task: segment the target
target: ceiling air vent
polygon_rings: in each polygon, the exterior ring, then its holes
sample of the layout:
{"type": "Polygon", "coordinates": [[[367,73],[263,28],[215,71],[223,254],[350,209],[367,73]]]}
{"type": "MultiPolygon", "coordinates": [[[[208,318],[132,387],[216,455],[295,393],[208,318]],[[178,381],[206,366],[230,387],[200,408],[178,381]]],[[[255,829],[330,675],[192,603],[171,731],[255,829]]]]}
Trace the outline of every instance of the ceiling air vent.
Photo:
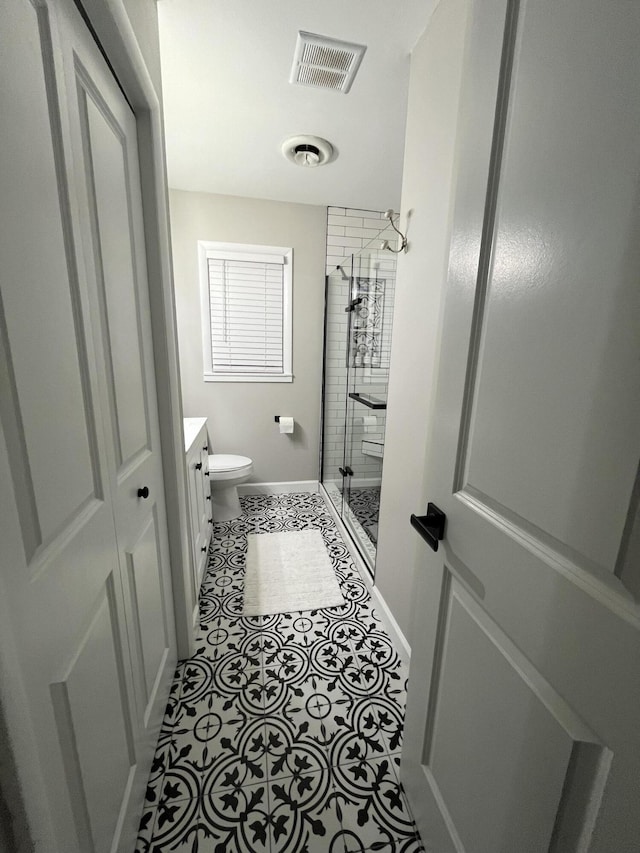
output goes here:
{"type": "Polygon", "coordinates": [[[345,42],[315,34],[299,31],[290,79],[289,83],[344,92],[349,91],[366,50],[366,46],[345,42]]]}

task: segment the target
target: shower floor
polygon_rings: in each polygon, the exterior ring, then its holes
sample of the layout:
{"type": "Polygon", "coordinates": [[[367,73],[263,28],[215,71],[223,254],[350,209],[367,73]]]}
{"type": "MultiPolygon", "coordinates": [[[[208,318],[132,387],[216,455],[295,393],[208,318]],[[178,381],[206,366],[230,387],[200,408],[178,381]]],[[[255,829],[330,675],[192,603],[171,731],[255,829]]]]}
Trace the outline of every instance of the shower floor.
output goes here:
{"type": "Polygon", "coordinates": [[[366,487],[362,488],[351,488],[349,495],[349,504],[353,513],[363,529],[373,544],[377,544],[378,532],[378,523],[380,500],[380,487],[366,487]]]}
{"type": "Polygon", "coordinates": [[[357,541],[361,552],[365,558],[365,562],[369,571],[373,575],[376,557],[377,527],[378,523],[375,505],[376,495],[369,492],[377,492],[377,500],[378,506],[380,488],[373,486],[350,490],[352,495],[356,492],[363,492],[356,501],[360,511],[361,517],[368,526],[368,531],[363,525],[348,501],[343,501],[342,484],[324,480],[323,485],[329,498],[337,511],[338,515],[342,516],[350,533],[357,541]]]}

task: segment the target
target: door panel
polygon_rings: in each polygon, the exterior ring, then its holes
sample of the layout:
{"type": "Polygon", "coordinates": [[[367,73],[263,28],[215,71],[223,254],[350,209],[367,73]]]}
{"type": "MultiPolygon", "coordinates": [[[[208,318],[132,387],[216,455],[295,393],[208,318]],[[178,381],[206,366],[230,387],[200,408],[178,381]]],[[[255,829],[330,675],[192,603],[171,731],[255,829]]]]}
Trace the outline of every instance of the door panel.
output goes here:
{"type": "Polygon", "coordinates": [[[132,204],[127,167],[126,149],[128,142],[126,134],[90,82],[89,71],[80,67],[76,58],[76,70],[85,148],[85,161],[92,202],[94,249],[102,308],[103,335],[113,399],[112,412],[118,471],[132,462],[133,457],[149,447],[149,431],[145,409],[146,391],[143,378],[144,354],[141,341],[141,326],[136,294],[134,251],[130,209],[132,204]]]}
{"type": "Polygon", "coordinates": [[[402,773],[424,840],[440,853],[537,851],[607,853],[637,850],[640,822],[632,792],[640,773],[640,734],[636,722],[640,698],[640,603],[615,572],[629,549],[635,506],[632,497],[640,452],[640,339],[638,226],[640,102],[638,98],[640,7],[624,3],[570,2],[478,0],[472,4],[459,126],[457,181],[435,414],[428,470],[429,497],[448,514],[445,539],[437,555],[424,551],[425,572],[415,596],[424,629],[414,641],[402,773]]]}
{"type": "Polygon", "coordinates": [[[148,520],[138,540],[126,553],[131,607],[131,620],[134,628],[140,659],[140,671],[143,676],[143,703],[145,725],[153,709],[156,682],[163,669],[165,649],[170,645],[170,636],[167,623],[167,617],[162,578],[162,563],[158,527],[154,513],[148,520]]]}
{"type": "Polygon", "coordinates": [[[10,461],[20,503],[20,522],[28,558],[75,522],[93,498],[102,499],[95,456],[96,442],[83,332],[78,312],[80,296],[70,234],[69,211],[64,189],[57,128],[50,128],[46,79],[52,77],[47,17],[25,1],[11,9],[12,38],[4,38],[0,68],[3,80],[20,79],[22,91],[16,98],[7,89],[2,104],[3,125],[12,131],[3,133],[3,160],[14,165],[3,169],[0,220],[0,255],[3,259],[2,326],[6,390],[1,397],[3,426],[11,446],[10,461]],[[54,417],[62,398],[70,412],[68,420],[54,417]],[[35,139],[43,141],[37,148],[28,142],[35,139]]]}
{"type": "Polygon", "coordinates": [[[116,836],[123,795],[129,786],[130,778],[135,768],[135,751],[126,695],[124,673],[128,651],[122,644],[119,630],[113,575],[110,575],[100,595],[91,623],[75,649],[72,661],[62,680],[52,683],[51,692],[67,773],[67,785],[77,793],[74,803],[75,818],[79,836],[86,835],[87,849],[107,853],[111,850],[112,839],[116,836]]]}
{"type": "Polygon", "coordinates": [[[497,194],[492,254],[481,313],[473,320],[478,328],[475,370],[467,392],[473,400],[461,462],[461,488],[470,485],[493,506],[504,507],[507,517],[539,531],[545,543],[613,572],[640,453],[640,422],[636,312],[640,307],[638,288],[640,209],[636,192],[640,154],[629,142],[640,135],[640,100],[620,82],[639,80],[636,54],[637,22],[629,12],[610,16],[604,7],[587,15],[580,14],[569,4],[552,12],[546,3],[526,3],[520,13],[516,63],[497,194]],[[598,483],[598,501],[592,500],[592,483],[598,483]],[[534,112],[536,145],[531,143],[534,112]]]}
{"type": "Polygon", "coordinates": [[[492,853],[497,850],[547,851],[566,786],[588,782],[583,773],[579,780],[567,778],[573,754],[586,745],[602,752],[597,740],[548,683],[447,570],[445,575],[446,595],[443,605],[445,614],[436,657],[437,680],[433,684],[434,713],[427,738],[425,758],[464,848],[477,853],[492,853]]]}

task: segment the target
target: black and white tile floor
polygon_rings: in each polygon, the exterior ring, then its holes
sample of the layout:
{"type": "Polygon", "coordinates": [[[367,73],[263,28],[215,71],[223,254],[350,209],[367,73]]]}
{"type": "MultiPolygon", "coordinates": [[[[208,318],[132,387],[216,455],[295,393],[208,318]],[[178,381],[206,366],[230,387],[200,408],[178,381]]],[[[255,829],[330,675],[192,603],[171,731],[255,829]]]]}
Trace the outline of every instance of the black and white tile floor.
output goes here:
{"type": "Polygon", "coordinates": [[[201,627],[195,656],[178,666],[149,781],[135,853],[361,853],[374,850],[386,853],[419,853],[423,850],[398,777],[405,700],[406,670],[374,611],[370,597],[319,494],[243,497],[244,518],[216,526],[200,600],[201,627]],[[320,529],[347,603],[342,607],[261,617],[241,617],[247,533],[320,529]]]}

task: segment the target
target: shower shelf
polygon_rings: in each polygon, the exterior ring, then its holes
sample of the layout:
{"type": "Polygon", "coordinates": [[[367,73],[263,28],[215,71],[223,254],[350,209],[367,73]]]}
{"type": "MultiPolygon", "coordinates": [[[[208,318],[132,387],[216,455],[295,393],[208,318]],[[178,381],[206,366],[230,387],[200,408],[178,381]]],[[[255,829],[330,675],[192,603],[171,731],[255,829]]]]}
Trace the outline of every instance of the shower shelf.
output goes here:
{"type": "Polygon", "coordinates": [[[349,393],[349,397],[372,409],[381,410],[386,410],[387,406],[387,403],[369,395],[364,395],[357,393],[349,393]]]}

